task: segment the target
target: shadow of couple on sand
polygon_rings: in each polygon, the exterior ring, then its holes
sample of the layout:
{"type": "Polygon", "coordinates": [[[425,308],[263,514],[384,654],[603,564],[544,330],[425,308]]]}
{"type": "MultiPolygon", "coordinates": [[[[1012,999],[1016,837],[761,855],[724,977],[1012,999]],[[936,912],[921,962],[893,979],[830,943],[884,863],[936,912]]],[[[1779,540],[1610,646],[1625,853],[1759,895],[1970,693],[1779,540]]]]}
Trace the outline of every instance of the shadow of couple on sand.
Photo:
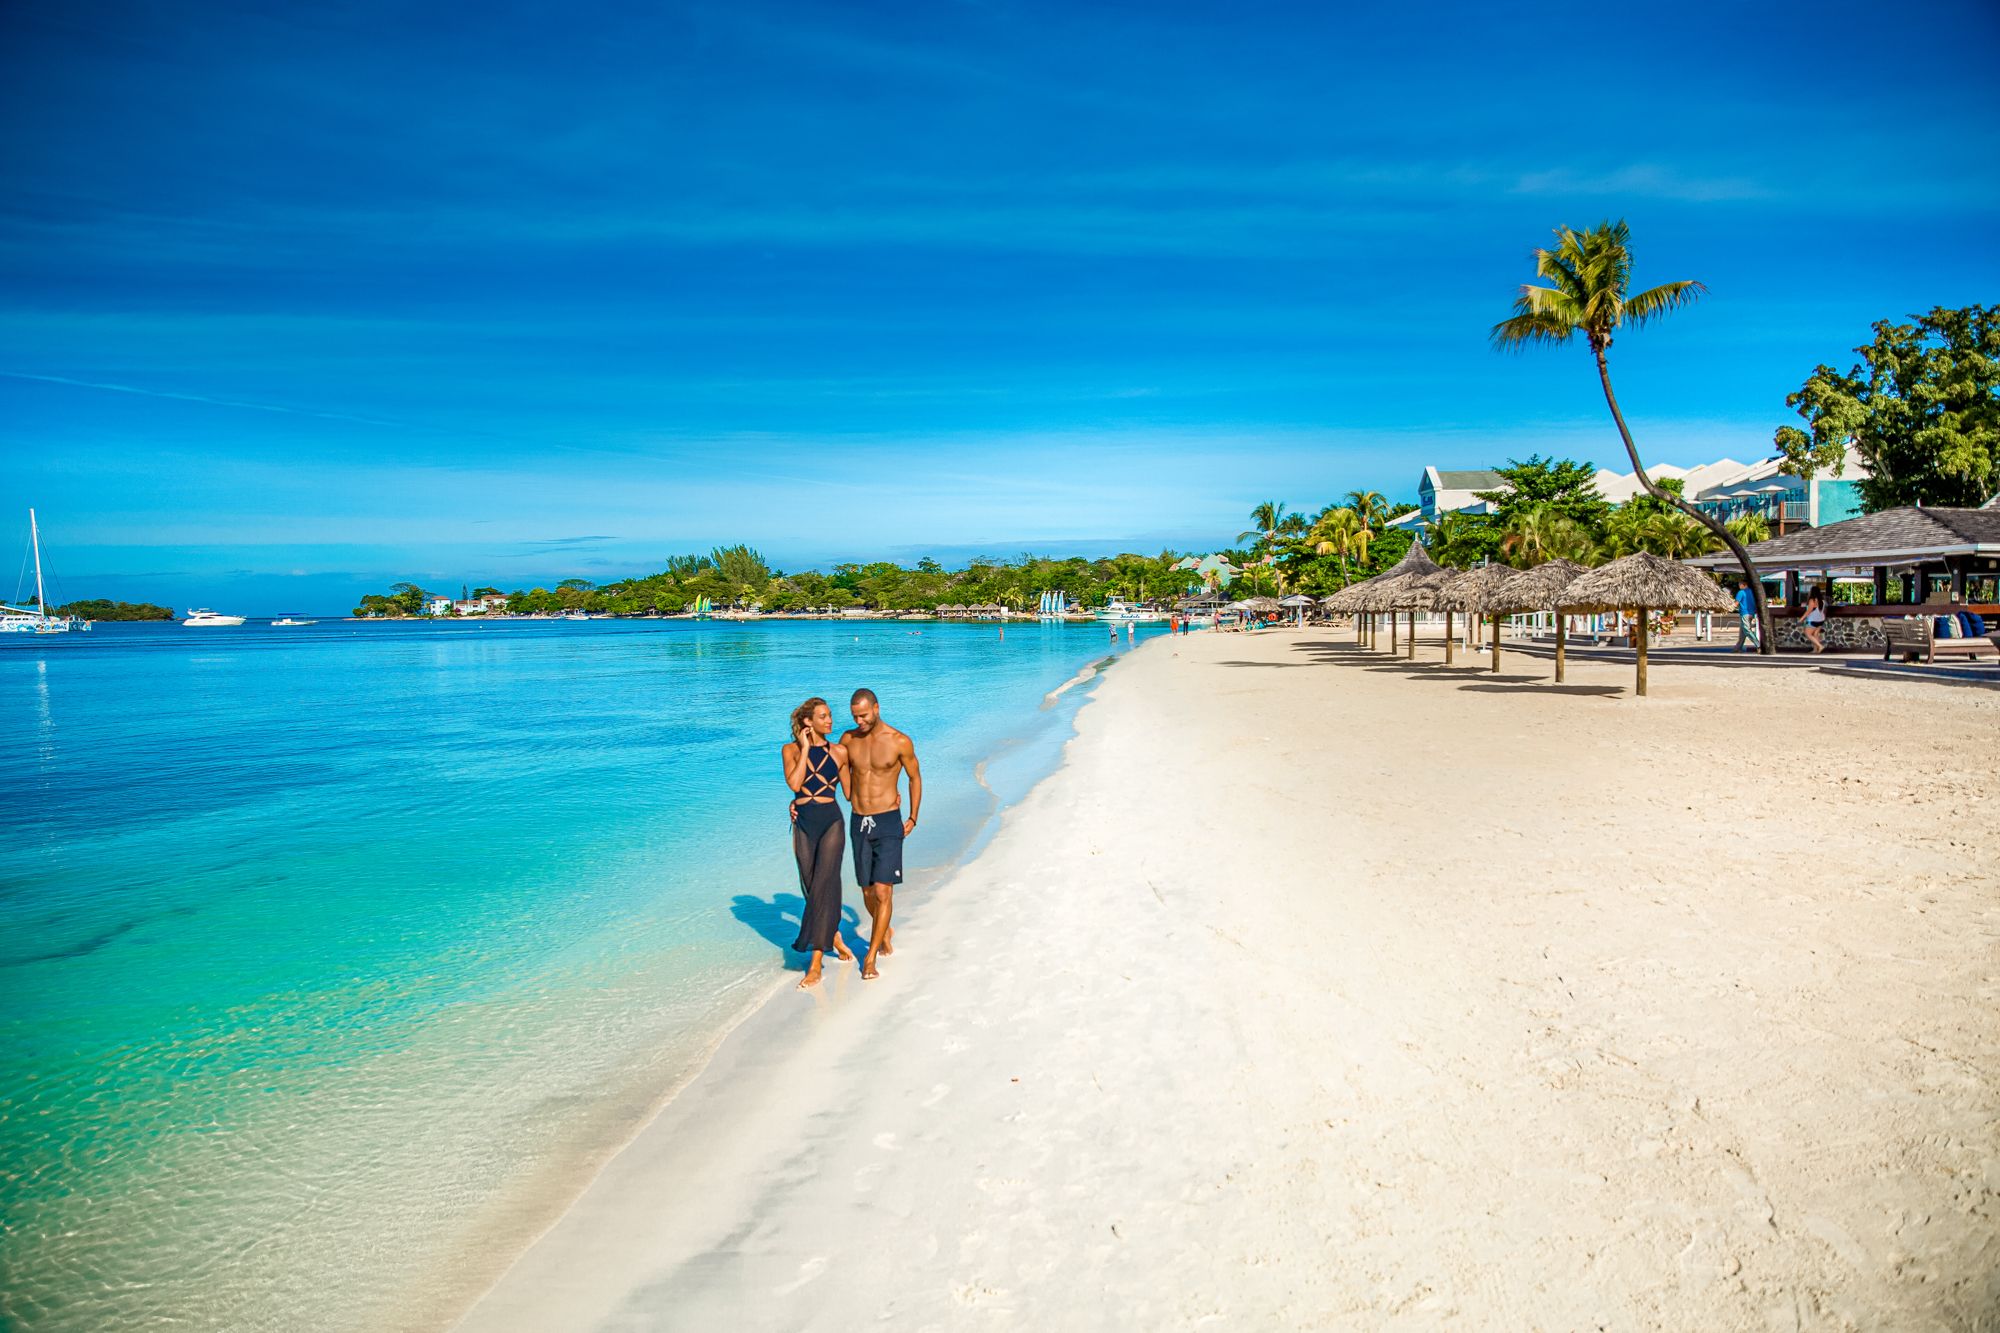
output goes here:
{"type": "MultiPolygon", "coordinates": [[[[767,900],[751,894],[735,894],[730,909],[733,916],[778,949],[786,969],[804,972],[809,955],[792,949],[798,935],[805,905],[802,895],[780,893],[767,900]]],[[[849,948],[858,955],[866,953],[867,941],[860,927],[859,915],[855,908],[843,904],[839,931],[849,948]]]]}

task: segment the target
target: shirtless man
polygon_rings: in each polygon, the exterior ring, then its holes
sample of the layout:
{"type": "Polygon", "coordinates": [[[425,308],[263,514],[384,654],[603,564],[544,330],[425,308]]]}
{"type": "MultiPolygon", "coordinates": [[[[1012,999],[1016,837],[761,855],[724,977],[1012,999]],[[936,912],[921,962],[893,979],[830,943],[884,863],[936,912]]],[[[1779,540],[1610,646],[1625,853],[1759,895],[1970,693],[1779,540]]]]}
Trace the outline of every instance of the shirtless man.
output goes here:
{"type": "Polygon", "coordinates": [[[872,932],[862,971],[864,979],[877,978],[877,955],[893,953],[891,921],[894,885],[902,880],[903,840],[917,825],[923,787],[918,760],[910,737],[881,721],[877,696],[865,687],[854,692],[850,705],[855,726],[841,738],[849,759],[851,815],[850,839],[857,876],[872,923],[872,932]],[[903,773],[909,775],[910,817],[901,817],[899,782],[903,773]]]}

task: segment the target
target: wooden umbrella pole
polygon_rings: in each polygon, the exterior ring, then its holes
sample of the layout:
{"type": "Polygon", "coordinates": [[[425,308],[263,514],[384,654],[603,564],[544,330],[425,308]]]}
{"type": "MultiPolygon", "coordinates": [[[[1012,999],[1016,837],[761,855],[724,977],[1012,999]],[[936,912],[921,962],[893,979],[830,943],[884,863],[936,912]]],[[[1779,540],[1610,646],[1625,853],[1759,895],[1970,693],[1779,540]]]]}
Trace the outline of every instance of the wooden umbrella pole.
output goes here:
{"type": "Polygon", "coordinates": [[[1398,650],[1398,643],[1397,636],[1399,625],[1398,618],[1392,610],[1389,614],[1389,621],[1391,633],[1390,655],[1395,655],[1398,650]]]}
{"type": "Polygon", "coordinates": [[[1638,626],[1636,642],[1637,672],[1637,695],[1642,697],[1647,694],[1647,667],[1648,633],[1647,615],[1644,607],[1638,610],[1638,626]]]}
{"type": "Polygon", "coordinates": [[[1407,656],[1410,660],[1414,660],[1416,643],[1415,620],[1415,614],[1414,610],[1409,613],[1407,632],[1408,643],[1407,656]]]}
{"type": "Polygon", "coordinates": [[[1445,613],[1444,631],[1445,635],[1445,665],[1451,665],[1453,660],[1453,614],[1448,608],[1445,613]]]}
{"type": "Polygon", "coordinates": [[[1565,670],[1565,616],[1558,610],[1556,614],[1555,677],[1557,683],[1563,683],[1565,670]]]}
{"type": "Polygon", "coordinates": [[[1493,612],[1490,617],[1491,621],[1491,665],[1490,670],[1497,673],[1500,669],[1501,646],[1500,641],[1500,616],[1498,612],[1493,612]]]}

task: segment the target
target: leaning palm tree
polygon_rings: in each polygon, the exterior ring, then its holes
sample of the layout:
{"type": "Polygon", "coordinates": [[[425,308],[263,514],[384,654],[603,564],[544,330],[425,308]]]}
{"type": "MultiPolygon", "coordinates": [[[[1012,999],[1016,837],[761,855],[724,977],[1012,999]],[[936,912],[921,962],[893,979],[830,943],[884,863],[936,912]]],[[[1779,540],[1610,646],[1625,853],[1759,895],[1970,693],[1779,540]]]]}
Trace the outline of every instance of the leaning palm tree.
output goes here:
{"type": "Polygon", "coordinates": [[[1698,281],[1678,280],[1628,294],[1631,266],[1628,225],[1621,219],[1581,233],[1565,226],[1556,230],[1557,245],[1534,251],[1537,275],[1552,285],[1523,284],[1511,318],[1494,325],[1491,336],[1497,348],[1519,350],[1533,344],[1562,344],[1583,333],[1594,357],[1606,400],[1638,480],[1652,498],[1684,513],[1710,529],[1733,552],[1754,592],[1761,627],[1760,652],[1776,652],[1768,605],[1746,549],[1720,521],[1657,484],[1648,476],[1613,391],[1606,356],[1616,330],[1626,322],[1638,327],[1692,302],[1707,289],[1698,281]]]}

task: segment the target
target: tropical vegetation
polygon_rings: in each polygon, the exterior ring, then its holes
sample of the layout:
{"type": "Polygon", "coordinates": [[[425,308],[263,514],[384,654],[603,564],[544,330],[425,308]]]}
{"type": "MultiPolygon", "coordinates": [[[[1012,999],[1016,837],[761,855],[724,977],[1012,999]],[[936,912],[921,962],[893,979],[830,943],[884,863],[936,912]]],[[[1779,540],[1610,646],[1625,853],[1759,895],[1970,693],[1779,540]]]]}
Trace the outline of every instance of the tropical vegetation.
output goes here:
{"type": "Polygon", "coordinates": [[[171,620],[176,617],[170,608],[148,603],[131,603],[102,599],[84,599],[53,608],[51,613],[58,616],[72,616],[91,621],[138,621],[171,620]]]}
{"type": "Polygon", "coordinates": [[[1616,332],[1626,323],[1639,328],[1695,301],[1706,289],[1699,281],[1688,279],[1666,282],[1636,293],[1629,291],[1632,263],[1629,226],[1621,219],[1582,232],[1566,226],[1556,229],[1557,245],[1534,250],[1535,273],[1550,285],[1523,284],[1514,303],[1514,315],[1492,327],[1491,336],[1496,348],[1518,350],[1535,345],[1563,345],[1581,333],[1593,355],[1602,391],[1636,477],[1649,497],[1704,527],[1736,557],[1745,582],[1754,592],[1761,626],[1760,652],[1776,652],[1767,600],[1747,551],[1718,518],[1706,513],[1648,475],[1612,387],[1607,356],[1616,332]]]}
{"type": "Polygon", "coordinates": [[[1776,443],[1791,473],[1810,478],[1823,471],[1841,477],[1850,443],[1871,474],[1856,481],[1864,509],[1871,512],[1905,505],[1976,507],[2000,490],[2000,305],[1935,309],[1904,324],[1876,321],[1873,342],[1855,349],[1862,361],[1843,374],[1822,363],[1786,401],[1807,424],[1777,428],[1776,443]]]}

